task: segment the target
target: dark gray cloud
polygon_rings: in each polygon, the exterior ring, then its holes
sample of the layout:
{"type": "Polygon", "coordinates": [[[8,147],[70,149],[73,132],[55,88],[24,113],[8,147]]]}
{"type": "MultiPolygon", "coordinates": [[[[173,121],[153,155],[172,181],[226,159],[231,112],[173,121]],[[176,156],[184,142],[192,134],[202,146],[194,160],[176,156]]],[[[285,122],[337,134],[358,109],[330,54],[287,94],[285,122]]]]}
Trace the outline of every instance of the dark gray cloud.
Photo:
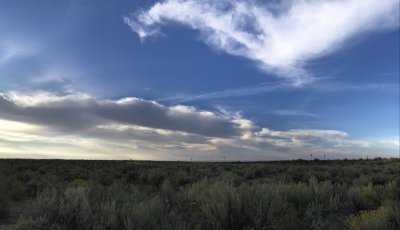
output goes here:
{"type": "Polygon", "coordinates": [[[131,127],[129,126],[122,126],[106,125],[87,130],[80,134],[87,137],[92,137],[96,138],[112,140],[127,140],[132,139],[136,140],[149,141],[149,140],[154,143],[163,143],[176,142],[185,143],[200,144],[209,143],[209,139],[214,137],[210,137],[194,134],[189,134],[181,132],[161,130],[159,129],[145,128],[138,126],[131,127]]]}
{"type": "Polygon", "coordinates": [[[203,112],[190,107],[183,106],[167,107],[152,101],[149,101],[136,98],[129,98],[118,100],[108,100],[98,99],[82,95],[69,95],[65,96],[45,95],[25,96],[17,93],[0,95],[0,118],[37,124],[49,127],[59,131],[70,132],[72,133],[90,129],[98,125],[112,123],[134,125],[158,129],[167,130],[178,131],[212,137],[231,137],[241,135],[242,131],[238,124],[228,117],[209,112],[203,112]]]}

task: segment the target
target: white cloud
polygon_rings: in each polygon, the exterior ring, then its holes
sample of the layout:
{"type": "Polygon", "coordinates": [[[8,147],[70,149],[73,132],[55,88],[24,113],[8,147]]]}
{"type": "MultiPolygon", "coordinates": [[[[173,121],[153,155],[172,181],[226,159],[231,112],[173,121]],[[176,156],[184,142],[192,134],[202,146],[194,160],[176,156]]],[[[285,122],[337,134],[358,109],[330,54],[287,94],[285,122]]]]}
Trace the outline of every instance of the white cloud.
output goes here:
{"type": "Polygon", "coordinates": [[[160,34],[161,27],[170,23],[178,23],[199,31],[204,42],[210,46],[230,54],[244,57],[252,60],[259,64],[261,68],[268,72],[290,80],[297,85],[312,80],[312,75],[306,69],[308,61],[328,54],[340,48],[346,41],[359,34],[371,31],[393,29],[399,26],[399,0],[327,0],[323,1],[315,0],[301,0],[283,1],[279,3],[264,3],[260,1],[230,1],[226,0],[218,1],[206,0],[202,1],[192,0],[166,0],[157,3],[147,10],[141,11],[136,15],[131,17],[124,17],[124,22],[143,39],[149,36],[160,34]]]}
{"type": "Polygon", "coordinates": [[[316,156],[328,153],[330,158],[345,157],[359,157],[363,155],[352,155],[356,152],[369,152],[378,151],[393,157],[399,149],[398,137],[379,140],[358,140],[350,139],[347,133],[339,130],[295,129],[283,131],[260,127],[253,121],[244,117],[238,112],[232,112],[220,108],[216,111],[204,111],[191,106],[180,105],[169,107],[155,102],[133,97],[118,99],[100,99],[84,93],[57,95],[44,91],[37,93],[26,94],[14,91],[0,94],[0,157],[68,158],[115,159],[158,159],[179,160],[192,158],[199,160],[221,160],[221,153],[232,159],[243,160],[269,160],[305,158],[311,153],[316,156]]]}
{"type": "Polygon", "coordinates": [[[265,128],[258,132],[258,136],[268,136],[275,137],[288,138],[295,142],[309,142],[315,140],[317,140],[329,143],[339,143],[347,138],[348,134],[345,132],[334,130],[328,130],[306,129],[294,129],[286,131],[276,131],[265,128]]]}
{"type": "Polygon", "coordinates": [[[9,101],[11,101],[17,105],[23,107],[32,107],[42,105],[60,103],[70,101],[83,101],[91,99],[90,95],[79,93],[60,96],[50,92],[44,91],[39,91],[34,93],[28,94],[22,94],[17,91],[10,91],[6,93],[0,93],[0,96],[9,101]]]}
{"type": "Polygon", "coordinates": [[[23,123],[15,121],[6,120],[0,119],[0,123],[1,131],[9,131],[7,132],[14,131],[25,131],[23,132],[32,131],[37,131],[41,128],[40,127],[35,125],[23,123]]]}

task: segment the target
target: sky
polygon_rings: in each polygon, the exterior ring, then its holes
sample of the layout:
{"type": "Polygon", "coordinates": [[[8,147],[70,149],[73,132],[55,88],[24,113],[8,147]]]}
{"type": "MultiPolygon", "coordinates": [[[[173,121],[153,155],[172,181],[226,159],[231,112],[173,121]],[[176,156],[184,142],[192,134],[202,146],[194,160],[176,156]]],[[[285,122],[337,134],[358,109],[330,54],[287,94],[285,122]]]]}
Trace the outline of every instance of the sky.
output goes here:
{"type": "Polygon", "coordinates": [[[235,1],[221,0],[120,0],[116,1],[96,0],[34,1],[20,0],[10,1],[0,0],[0,158],[112,159],[206,161],[234,160],[246,161],[324,158],[328,159],[390,157],[399,157],[399,91],[400,59],[399,0],[293,0],[283,1],[239,0],[235,1]]]}

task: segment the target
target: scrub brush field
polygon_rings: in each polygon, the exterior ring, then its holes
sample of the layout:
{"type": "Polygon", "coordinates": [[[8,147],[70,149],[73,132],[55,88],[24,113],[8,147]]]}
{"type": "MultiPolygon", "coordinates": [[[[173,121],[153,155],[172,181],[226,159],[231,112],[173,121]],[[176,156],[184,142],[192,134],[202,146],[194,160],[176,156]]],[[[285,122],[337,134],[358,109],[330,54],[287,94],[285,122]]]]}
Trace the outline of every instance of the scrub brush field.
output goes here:
{"type": "Polygon", "coordinates": [[[286,161],[272,162],[167,162],[145,161],[95,161],[73,160],[23,160],[1,159],[0,164],[0,229],[127,229],[355,229],[400,229],[400,163],[399,159],[286,161]]]}

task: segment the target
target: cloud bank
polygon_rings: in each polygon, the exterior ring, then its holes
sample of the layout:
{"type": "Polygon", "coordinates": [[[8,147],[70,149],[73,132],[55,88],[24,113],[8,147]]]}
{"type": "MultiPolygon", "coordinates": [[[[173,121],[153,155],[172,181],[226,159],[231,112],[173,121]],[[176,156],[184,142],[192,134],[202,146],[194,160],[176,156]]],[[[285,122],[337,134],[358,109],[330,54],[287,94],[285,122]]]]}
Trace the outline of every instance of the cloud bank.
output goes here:
{"type": "Polygon", "coordinates": [[[26,94],[13,91],[0,93],[0,157],[74,158],[115,159],[130,159],[134,155],[136,159],[159,159],[179,160],[192,158],[199,160],[220,160],[224,154],[232,160],[262,160],[307,158],[311,152],[315,156],[329,153],[331,158],[350,157],[363,157],[366,151],[385,150],[390,157],[399,147],[395,138],[384,140],[352,140],[346,132],[335,130],[305,129],[275,130],[259,126],[251,120],[243,117],[237,112],[232,112],[221,109],[214,111],[204,111],[193,107],[180,105],[166,106],[153,101],[136,98],[106,99],[98,98],[82,93],[69,93],[62,95],[44,92],[26,94]]]}
{"type": "Polygon", "coordinates": [[[59,96],[49,93],[43,92],[32,95],[26,95],[15,92],[10,92],[6,94],[0,94],[0,116],[9,119],[14,119],[16,118],[20,121],[48,126],[61,131],[76,132],[101,124],[114,123],[140,126],[158,129],[177,131],[213,137],[228,137],[239,136],[243,131],[241,127],[242,124],[233,116],[225,114],[218,114],[207,111],[199,111],[192,107],[180,105],[171,107],[167,107],[153,101],[149,101],[137,98],[125,98],[117,100],[110,100],[98,99],[85,94],[72,94],[63,96],[59,96]]]}
{"type": "Polygon", "coordinates": [[[267,72],[289,80],[295,84],[300,85],[312,80],[313,76],[306,68],[310,61],[328,54],[343,46],[345,42],[357,35],[368,32],[393,29],[399,27],[399,0],[366,0],[362,1],[356,0],[300,0],[264,2],[247,0],[233,1],[224,0],[220,1],[206,0],[201,1],[193,0],[165,0],[155,4],[147,10],[140,11],[132,16],[123,18],[124,22],[142,39],[162,34],[161,27],[170,24],[177,23],[191,28],[200,32],[202,40],[209,46],[232,55],[244,57],[257,63],[259,67],[267,72]]]}

